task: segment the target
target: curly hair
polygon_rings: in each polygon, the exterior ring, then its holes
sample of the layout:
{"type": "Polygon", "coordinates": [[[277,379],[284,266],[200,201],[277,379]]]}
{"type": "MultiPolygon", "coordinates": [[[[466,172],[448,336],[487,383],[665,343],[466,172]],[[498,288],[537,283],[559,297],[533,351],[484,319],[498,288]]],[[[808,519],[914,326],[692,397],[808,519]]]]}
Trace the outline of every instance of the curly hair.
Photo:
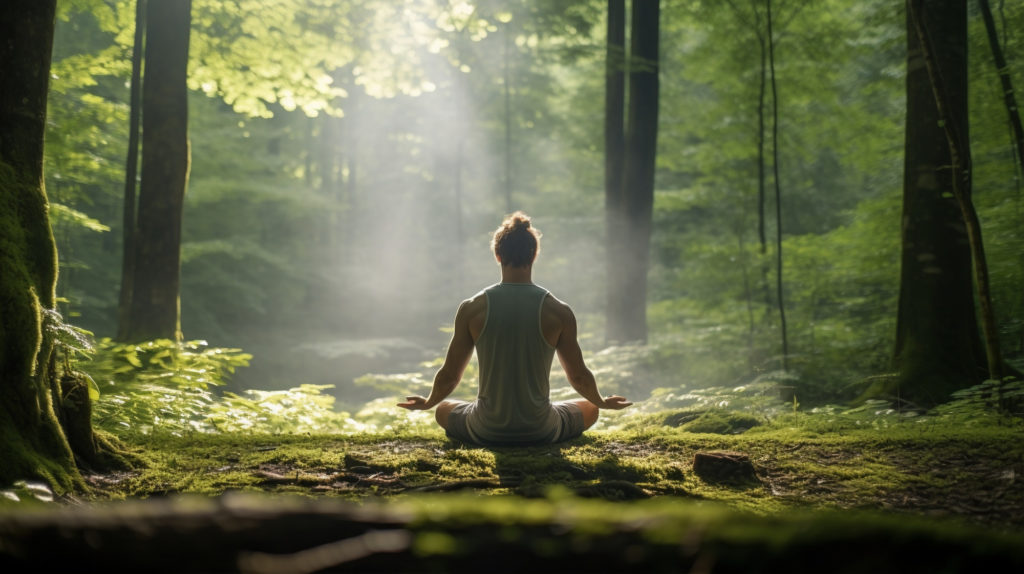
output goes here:
{"type": "Polygon", "coordinates": [[[540,249],[539,240],[541,236],[540,231],[531,226],[530,217],[521,211],[517,211],[506,218],[494,233],[491,243],[491,248],[503,266],[518,267],[526,267],[532,265],[540,249]]]}

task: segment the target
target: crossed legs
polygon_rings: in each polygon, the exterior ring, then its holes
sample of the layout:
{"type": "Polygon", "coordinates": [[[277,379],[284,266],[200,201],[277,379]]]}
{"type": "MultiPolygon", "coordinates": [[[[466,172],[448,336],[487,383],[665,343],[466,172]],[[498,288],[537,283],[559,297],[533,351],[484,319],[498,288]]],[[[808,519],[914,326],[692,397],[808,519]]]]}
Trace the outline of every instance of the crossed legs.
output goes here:
{"type": "MultiPolygon", "coordinates": [[[[599,417],[599,408],[588,400],[584,399],[579,399],[568,402],[577,406],[583,412],[584,429],[588,429],[595,424],[599,417]]],[[[435,410],[435,420],[441,427],[447,430],[450,412],[462,401],[457,401],[445,400],[438,404],[435,410]]]]}
{"type": "Polygon", "coordinates": [[[454,408],[462,402],[458,401],[445,400],[438,404],[435,409],[435,420],[443,429],[448,430],[448,425],[449,415],[454,408]]]}

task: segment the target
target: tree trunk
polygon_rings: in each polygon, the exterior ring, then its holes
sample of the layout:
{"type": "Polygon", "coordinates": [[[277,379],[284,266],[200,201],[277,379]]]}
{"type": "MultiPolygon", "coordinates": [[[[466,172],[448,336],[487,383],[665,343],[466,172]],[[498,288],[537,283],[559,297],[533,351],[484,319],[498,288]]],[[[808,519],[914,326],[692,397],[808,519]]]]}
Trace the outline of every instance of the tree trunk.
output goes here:
{"type": "Polygon", "coordinates": [[[624,116],[625,112],[625,71],[626,67],[625,38],[625,0],[608,0],[604,137],[605,141],[605,174],[604,178],[605,194],[607,283],[606,344],[621,340],[624,310],[623,306],[628,288],[629,279],[621,270],[624,252],[623,169],[625,154],[624,116]]]}
{"type": "Polygon", "coordinates": [[[512,190],[512,132],[510,81],[511,77],[510,61],[511,41],[509,25],[507,23],[503,29],[503,81],[505,137],[504,148],[504,194],[507,213],[512,213],[513,209],[512,190]]]}
{"type": "Polygon", "coordinates": [[[464,278],[465,272],[464,256],[465,235],[463,218],[462,177],[464,158],[464,140],[460,137],[457,144],[456,159],[454,169],[454,183],[453,187],[454,199],[453,213],[455,222],[454,228],[455,234],[455,278],[454,293],[461,293],[465,282],[464,278]]]}
{"type": "Polygon", "coordinates": [[[988,0],[979,0],[979,7],[985,23],[987,34],[995,65],[1003,88],[1004,100],[1009,116],[1009,120],[1014,136],[1014,143],[1020,168],[1024,171],[1024,128],[1022,124],[1008,65],[1003,54],[995,28],[995,25],[988,0]]]}
{"type": "Polygon", "coordinates": [[[54,26],[56,0],[5,0],[0,6],[0,194],[0,308],[0,384],[4,394],[0,406],[0,485],[24,478],[41,478],[63,491],[81,484],[71,450],[56,416],[60,391],[53,360],[53,338],[46,322],[54,320],[57,262],[56,249],[48,218],[48,205],[43,182],[43,151],[47,95],[54,26]]]}
{"type": "Polygon", "coordinates": [[[980,222],[971,197],[972,183],[971,177],[972,165],[969,142],[965,133],[960,130],[960,125],[968,122],[957,122],[951,117],[952,100],[948,92],[945,78],[935,58],[935,48],[931,32],[920,11],[921,6],[912,1],[907,3],[910,8],[910,15],[919,38],[939,118],[950,152],[952,176],[952,189],[965,224],[974,267],[974,276],[981,316],[989,378],[1001,381],[1002,373],[1002,363],[997,326],[992,305],[988,269],[982,239],[980,222]]]}
{"type": "Polygon", "coordinates": [[[189,149],[187,129],[187,74],[191,0],[152,0],[147,9],[147,43],[143,92],[143,137],[142,180],[139,201],[138,226],[139,240],[137,245],[133,295],[126,340],[180,339],[180,251],[183,204],[189,169],[189,149]]]}
{"type": "Polygon", "coordinates": [[[624,257],[616,270],[628,284],[628,290],[622,302],[623,308],[618,333],[620,340],[647,342],[646,306],[647,283],[652,219],[659,94],[658,62],[660,1],[656,0],[632,2],[629,93],[623,190],[625,225],[623,236],[625,250],[624,257]]]}
{"type": "MultiPolygon", "coordinates": [[[[947,400],[952,391],[979,383],[985,374],[984,353],[978,333],[972,284],[970,247],[963,216],[954,194],[953,160],[940,118],[917,30],[907,9],[907,104],[902,229],[902,258],[894,364],[900,376],[882,381],[867,391],[869,396],[889,396],[921,405],[933,405],[947,400]]],[[[918,8],[930,32],[944,41],[936,43],[934,59],[945,80],[950,107],[948,116],[966,142],[967,133],[966,0],[929,0],[918,8]]]]}
{"type": "Polygon", "coordinates": [[[781,348],[782,354],[781,364],[783,371],[788,370],[788,347],[787,324],[785,312],[783,281],[782,226],[781,190],[779,178],[778,145],[778,101],[775,68],[774,45],[772,18],[772,7],[771,0],[767,0],[766,6],[767,22],[767,37],[772,96],[772,124],[773,178],[775,194],[776,228],[776,280],[777,300],[780,319],[781,348]]]}
{"type": "Polygon", "coordinates": [[[129,138],[126,165],[123,213],[123,235],[121,288],[118,307],[118,339],[122,340],[127,337],[128,318],[130,314],[134,275],[136,232],[136,184],[138,164],[139,141],[139,126],[141,115],[141,71],[143,59],[145,30],[145,12],[146,0],[137,0],[130,86],[129,138]]]}
{"type": "Polygon", "coordinates": [[[757,121],[758,125],[757,146],[757,157],[758,191],[757,201],[758,223],[758,235],[760,254],[761,287],[765,303],[765,310],[766,314],[770,311],[774,304],[771,294],[767,253],[766,216],[766,180],[765,153],[766,131],[765,127],[766,89],[766,81],[768,69],[768,50],[766,46],[765,33],[761,28],[761,21],[760,14],[755,7],[755,26],[758,43],[760,59],[757,121]]]}

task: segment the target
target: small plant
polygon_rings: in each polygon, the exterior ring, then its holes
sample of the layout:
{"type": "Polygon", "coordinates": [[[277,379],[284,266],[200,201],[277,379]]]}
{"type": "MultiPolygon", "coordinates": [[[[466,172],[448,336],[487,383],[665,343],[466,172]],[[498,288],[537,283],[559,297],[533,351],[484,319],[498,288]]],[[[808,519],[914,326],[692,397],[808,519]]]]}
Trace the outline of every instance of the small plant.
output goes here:
{"type": "Polygon", "coordinates": [[[43,309],[43,329],[52,339],[63,365],[64,374],[75,372],[88,384],[88,397],[92,402],[99,398],[99,387],[92,377],[85,373],[74,370],[73,366],[79,359],[88,358],[94,350],[91,332],[65,322],[62,315],[55,309],[43,309]]]}

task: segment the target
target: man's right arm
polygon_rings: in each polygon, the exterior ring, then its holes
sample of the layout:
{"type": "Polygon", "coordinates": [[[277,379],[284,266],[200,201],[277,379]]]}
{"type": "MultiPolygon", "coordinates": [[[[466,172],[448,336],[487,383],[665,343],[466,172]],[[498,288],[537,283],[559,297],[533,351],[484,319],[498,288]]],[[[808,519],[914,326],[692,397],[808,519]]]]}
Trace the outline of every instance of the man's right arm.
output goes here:
{"type": "Polygon", "coordinates": [[[408,396],[404,402],[399,402],[397,406],[412,410],[424,410],[432,408],[438,404],[454,391],[458,385],[474,351],[474,341],[469,327],[470,315],[468,308],[470,302],[464,301],[460,306],[456,314],[452,338],[443,364],[436,374],[433,383],[430,395],[426,397],[418,396],[408,396]]]}
{"type": "Polygon", "coordinates": [[[566,305],[559,303],[561,307],[559,314],[562,323],[562,327],[556,347],[556,353],[570,383],[577,392],[593,404],[603,409],[621,409],[633,404],[621,396],[613,395],[606,398],[602,396],[598,390],[594,375],[586,365],[583,359],[582,351],[578,343],[576,319],[571,309],[566,305]]]}

